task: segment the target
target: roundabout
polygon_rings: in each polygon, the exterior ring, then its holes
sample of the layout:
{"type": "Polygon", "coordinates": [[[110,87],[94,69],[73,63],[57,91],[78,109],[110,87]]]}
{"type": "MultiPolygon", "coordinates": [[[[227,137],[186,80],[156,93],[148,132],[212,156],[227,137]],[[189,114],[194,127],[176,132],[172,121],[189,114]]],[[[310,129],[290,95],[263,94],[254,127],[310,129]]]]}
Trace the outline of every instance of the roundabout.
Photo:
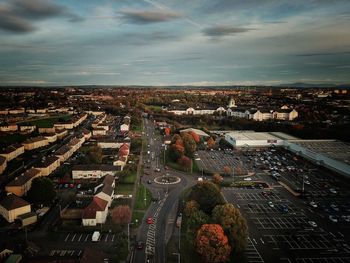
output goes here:
{"type": "Polygon", "coordinates": [[[173,176],[167,175],[169,176],[160,176],[155,178],[154,181],[155,183],[163,185],[171,185],[179,183],[181,180],[181,178],[177,176],[173,176]]]}

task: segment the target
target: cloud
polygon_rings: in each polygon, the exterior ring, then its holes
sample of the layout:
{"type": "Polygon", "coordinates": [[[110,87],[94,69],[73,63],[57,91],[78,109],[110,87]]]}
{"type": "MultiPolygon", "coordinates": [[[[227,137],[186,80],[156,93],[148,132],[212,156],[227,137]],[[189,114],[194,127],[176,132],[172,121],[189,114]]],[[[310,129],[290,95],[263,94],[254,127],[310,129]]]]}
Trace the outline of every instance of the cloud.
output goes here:
{"type": "Polygon", "coordinates": [[[35,30],[37,28],[33,25],[33,21],[42,20],[55,17],[63,17],[67,18],[71,22],[76,22],[84,20],[79,16],[75,14],[65,7],[54,3],[48,0],[11,0],[13,1],[8,0],[8,1],[0,5],[0,29],[7,31],[18,33],[25,33],[30,32],[35,30]]]}
{"type": "Polygon", "coordinates": [[[309,53],[297,54],[294,56],[301,57],[310,57],[325,56],[342,55],[350,55],[350,51],[346,51],[342,52],[332,52],[316,53],[309,53]]]}
{"type": "Polygon", "coordinates": [[[224,25],[219,25],[217,26],[208,27],[202,31],[206,36],[217,38],[218,37],[222,37],[227,36],[234,35],[247,32],[255,29],[250,28],[240,27],[239,27],[224,25]]]}
{"type": "Polygon", "coordinates": [[[182,17],[183,16],[179,13],[173,11],[167,10],[155,9],[153,10],[124,10],[120,12],[121,16],[121,19],[127,23],[136,24],[146,24],[164,22],[177,19],[182,17]]]}

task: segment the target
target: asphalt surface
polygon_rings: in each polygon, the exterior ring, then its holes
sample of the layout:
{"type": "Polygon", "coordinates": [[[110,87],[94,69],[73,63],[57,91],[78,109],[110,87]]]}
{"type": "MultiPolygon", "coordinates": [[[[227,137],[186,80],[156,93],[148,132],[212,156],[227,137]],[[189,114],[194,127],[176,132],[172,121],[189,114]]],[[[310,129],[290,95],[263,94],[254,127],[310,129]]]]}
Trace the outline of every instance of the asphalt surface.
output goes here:
{"type": "Polygon", "coordinates": [[[133,262],[137,263],[146,262],[157,262],[161,263],[166,262],[166,245],[173,231],[177,216],[177,207],[178,199],[182,191],[195,183],[194,178],[189,175],[173,170],[166,170],[162,164],[162,137],[156,134],[154,125],[151,120],[144,119],[145,135],[147,138],[147,149],[146,154],[143,159],[146,161],[145,165],[150,167],[143,170],[149,175],[143,174],[141,181],[151,192],[153,197],[159,200],[152,203],[146,213],[143,221],[138,230],[137,236],[137,240],[145,243],[145,248],[141,250],[135,250],[133,262]],[[171,176],[176,176],[182,179],[179,183],[172,185],[162,185],[154,182],[154,178],[165,175],[171,176]],[[154,221],[154,226],[147,224],[146,219],[151,216],[154,221]],[[156,168],[160,168],[160,172],[155,171],[156,168]],[[147,151],[151,152],[148,155],[147,151]],[[148,181],[152,182],[149,185],[148,181]]]}

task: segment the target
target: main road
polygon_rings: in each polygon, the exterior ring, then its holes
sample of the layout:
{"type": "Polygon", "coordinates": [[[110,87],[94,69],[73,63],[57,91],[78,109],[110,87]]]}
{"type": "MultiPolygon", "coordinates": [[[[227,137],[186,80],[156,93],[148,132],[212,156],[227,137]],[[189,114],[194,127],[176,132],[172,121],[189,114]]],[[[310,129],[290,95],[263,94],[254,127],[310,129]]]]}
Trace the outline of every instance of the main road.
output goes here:
{"type": "Polygon", "coordinates": [[[182,191],[195,183],[192,175],[172,170],[166,170],[161,161],[164,157],[162,154],[164,147],[162,144],[162,137],[156,134],[155,127],[152,120],[144,119],[144,131],[147,138],[147,151],[144,156],[145,164],[144,174],[141,178],[141,183],[145,185],[151,192],[154,200],[147,211],[143,220],[139,227],[137,235],[137,240],[145,243],[145,248],[141,250],[134,250],[133,262],[137,263],[152,262],[161,263],[166,262],[166,245],[170,238],[174,228],[177,216],[178,199],[182,191]],[[155,182],[154,179],[160,176],[178,176],[181,180],[179,183],[171,185],[162,185],[155,182]],[[148,225],[146,221],[148,217],[153,217],[153,225],[148,225]]]}

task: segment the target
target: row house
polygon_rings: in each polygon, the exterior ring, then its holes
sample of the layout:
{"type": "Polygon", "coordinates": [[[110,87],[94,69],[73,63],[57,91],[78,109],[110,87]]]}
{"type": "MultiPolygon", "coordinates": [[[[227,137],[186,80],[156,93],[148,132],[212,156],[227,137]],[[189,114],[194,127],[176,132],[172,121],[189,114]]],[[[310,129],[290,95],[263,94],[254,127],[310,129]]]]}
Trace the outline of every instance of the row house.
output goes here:
{"type": "Polygon", "coordinates": [[[57,137],[59,140],[63,138],[67,135],[68,131],[66,129],[62,128],[55,128],[55,132],[57,135],[57,137]]]}
{"type": "Polygon", "coordinates": [[[45,134],[44,136],[48,141],[50,143],[55,143],[53,142],[57,141],[57,134],[55,133],[48,133],[50,134],[45,134]]]}
{"type": "Polygon", "coordinates": [[[23,154],[25,149],[23,145],[19,144],[13,144],[4,149],[0,154],[0,156],[1,156],[5,157],[7,162],[8,162],[16,158],[20,155],[23,154]]]}
{"type": "Polygon", "coordinates": [[[47,176],[49,175],[60,166],[60,159],[56,156],[50,156],[46,158],[40,162],[42,163],[36,164],[35,168],[39,170],[40,170],[41,176],[47,176]]]}
{"type": "Polygon", "coordinates": [[[0,215],[1,215],[10,223],[14,222],[19,216],[26,214],[31,212],[31,205],[27,202],[21,198],[13,194],[9,194],[1,200],[0,201],[0,215]]]}
{"type": "Polygon", "coordinates": [[[84,128],[82,132],[83,136],[85,137],[85,141],[89,140],[90,139],[92,135],[91,131],[88,130],[84,128]]]}
{"type": "Polygon", "coordinates": [[[219,114],[226,112],[226,109],[223,107],[208,107],[204,108],[196,107],[197,108],[191,107],[185,107],[181,108],[178,108],[170,109],[167,111],[173,113],[176,115],[211,115],[215,113],[221,113],[219,114]]]}
{"type": "Polygon", "coordinates": [[[85,141],[85,138],[84,137],[80,138],[81,139],[74,137],[76,138],[71,139],[69,143],[68,142],[68,146],[72,148],[74,153],[76,151],[82,146],[82,145],[85,141]]]}
{"type": "Polygon", "coordinates": [[[102,123],[106,120],[107,115],[105,113],[100,115],[99,115],[97,119],[92,123],[92,127],[95,128],[96,128],[102,123]]]}
{"type": "Polygon", "coordinates": [[[12,123],[2,122],[0,125],[0,131],[3,132],[14,132],[18,130],[18,127],[16,123],[12,123]]]}
{"type": "Polygon", "coordinates": [[[97,140],[97,144],[100,148],[105,149],[119,149],[125,142],[123,140],[107,139],[102,138],[98,138],[97,140]]]}
{"type": "Polygon", "coordinates": [[[118,169],[122,170],[124,170],[123,169],[127,163],[128,157],[130,152],[130,148],[129,144],[125,143],[119,148],[118,155],[118,159],[115,161],[113,163],[114,166],[119,166],[120,168],[118,169]]]}
{"type": "Polygon", "coordinates": [[[0,157],[0,175],[4,172],[7,166],[7,161],[5,157],[1,156],[0,157]]]}
{"type": "Polygon", "coordinates": [[[19,108],[10,109],[8,112],[8,114],[24,114],[25,112],[25,108],[21,107],[19,108]]]}
{"type": "Polygon", "coordinates": [[[31,188],[32,180],[37,177],[41,176],[41,172],[39,169],[31,168],[21,175],[17,177],[13,180],[7,184],[5,188],[7,192],[12,193],[20,197],[26,194],[29,190],[31,188]]]}
{"type": "Polygon", "coordinates": [[[287,120],[291,121],[298,117],[298,112],[294,109],[280,109],[276,110],[260,109],[252,109],[234,108],[232,107],[227,110],[226,114],[231,117],[252,119],[256,121],[262,121],[275,119],[280,120],[287,120]]]}
{"type": "Polygon", "coordinates": [[[67,145],[64,145],[58,149],[54,154],[55,156],[59,158],[61,164],[67,160],[72,156],[74,152],[72,148],[67,145]]]}
{"type": "Polygon", "coordinates": [[[23,124],[19,125],[19,131],[25,133],[31,133],[35,131],[36,130],[36,126],[35,125],[27,124],[23,124]]]}
{"type": "Polygon", "coordinates": [[[38,132],[41,134],[51,133],[55,133],[56,132],[56,128],[53,126],[51,127],[42,127],[38,128],[38,132]]]}
{"type": "Polygon", "coordinates": [[[118,171],[120,171],[120,168],[116,167],[117,166],[103,164],[99,165],[91,165],[87,164],[89,165],[77,165],[73,166],[72,171],[72,178],[75,179],[96,179],[104,177],[107,175],[110,175],[115,176],[118,171]]]}
{"type": "Polygon", "coordinates": [[[28,139],[22,143],[26,151],[36,149],[42,147],[47,146],[49,143],[48,139],[42,136],[37,136],[39,137],[36,137],[28,139]]]}
{"type": "Polygon", "coordinates": [[[103,128],[97,128],[99,127],[95,128],[92,130],[92,135],[95,136],[102,136],[107,135],[107,130],[106,130],[103,128]]]}

